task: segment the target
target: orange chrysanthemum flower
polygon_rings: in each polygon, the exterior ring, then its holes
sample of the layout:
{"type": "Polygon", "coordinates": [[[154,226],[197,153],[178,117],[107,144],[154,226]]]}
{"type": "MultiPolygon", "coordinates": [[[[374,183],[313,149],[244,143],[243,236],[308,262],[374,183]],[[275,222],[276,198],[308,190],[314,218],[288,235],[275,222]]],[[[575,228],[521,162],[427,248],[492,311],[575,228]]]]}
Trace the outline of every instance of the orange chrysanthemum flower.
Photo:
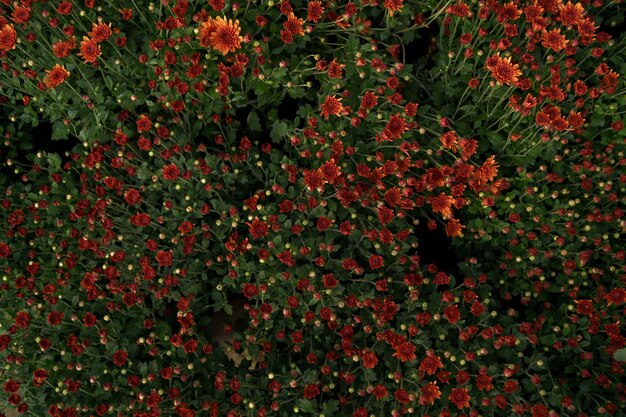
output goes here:
{"type": "Polygon", "coordinates": [[[307,20],[310,21],[317,23],[321,16],[324,10],[324,7],[322,7],[322,3],[319,1],[310,1],[308,4],[308,13],[307,20]]]}
{"type": "Polygon", "coordinates": [[[561,50],[565,49],[569,42],[564,35],[562,35],[560,29],[555,29],[548,31],[544,29],[542,32],[542,44],[545,48],[552,49],[556,52],[560,52],[561,50]]]}
{"type": "Polygon", "coordinates": [[[210,47],[210,38],[215,29],[215,20],[209,16],[207,20],[202,22],[199,27],[198,37],[196,38],[199,40],[202,47],[210,47]]]}
{"type": "Polygon", "coordinates": [[[97,42],[87,37],[83,37],[83,41],[80,44],[80,53],[77,55],[82,57],[85,63],[94,63],[101,54],[101,49],[97,42]]]}
{"type": "Polygon", "coordinates": [[[563,25],[576,25],[585,15],[585,11],[583,6],[579,3],[573,4],[568,0],[567,4],[562,4],[559,8],[559,16],[558,18],[563,25]]]}
{"type": "Polygon", "coordinates": [[[230,19],[225,19],[221,17],[217,17],[213,23],[214,27],[209,36],[209,46],[214,49],[225,55],[230,52],[233,52],[240,48],[243,37],[239,35],[241,29],[238,20],[233,21],[230,19]]]}
{"type": "Polygon", "coordinates": [[[102,42],[108,39],[112,34],[111,23],[107,24],[101,22],[99,23],[92,23],[92,31],[88,35],[96,42],[102,42]]]}
{"type": "Polygon", "coordinates": [[[44,81],[47,86],[52,89],[63,83],[69,76],[70,72],[66,70],[62,65],[57,64],[50,70],[46,70],[46,76],[44,81]]]}
{"type": "Polygon", "coordinates": [[[441,396],[441,392],[437,386],[436,382],[430,382],[424,386],[419,389],[421,394],[419,400],[419,405],[433,405],[436,399],[439,399],[441,396]]]}
{"type": "Polygon", "coordinates": [[[394,17],[393,16],[395,12],[401,10],[403,7],[403,0],[385,0],[383,5],[389,12],[390,16],[394,17]]]}
{"type": "Polygon", "coordinates": [[[295,16],[293,12],[290,12],[288,16],[287,20],[284,24],[284,28],[288,31],[294,36],[303,36],[304,32],[303,28],[304,20],[295,16]]]}
{"type": "Polygon", "coordinates": [[[495,156],[492,155],[484,162],[482,166],[478,168],[475,172],[475,180],[479,186],[493,180],[497,176],[499,164],[495,160],[495,156]]]}
{"type": "Polygon", "coordinates": [[[73,47],[72,42],[68,41],[69,40],[66,40],[62,41],[56,42],[52,44],[52,49],[55,56],[59,58],[64,58],[70,55],[73,47]]]}
{"type": "Polygon", "coordinates": [[[341,103],[342,98],[337,99],[336,97],[332,96],[327,96],[324,103],[321,106],[321,114],[327,121],[330,115],[335,115],[337,116],[341,114],[343,110],[343,106],[341,103]]]}
{"type": "Polygon", "coordinates": [[[454,201],[454,198],[443,193],[438,196],[432,198],[432,203],[431,201],[432,208],[434,213],[441,213],[445,219],[452,217],[452,211],[451,206],[454,201]]]}
{"type": "Polygon", "coordinates": [[[16,46],[17,35],[13,25],[9,24],[5,24],[0,30],[0,51],[5,52],[15,48],[16,46]]]}
{"type": "Polygon", "coordinates": [[[448,398],[459,410],[465,408],[469,408],[470,406],[469,402],[470,398],[469,392],[467,388],[453,388],[448,398]]]}
{"type": "Polygon", "coordinates": [[[495,55],[488,58],[486,65],[487,68],[498,83],[505,85],[510,85],[517,82],[522,73],[519,69],[519,65],[511,63],[511,57],[503,58],[497,55],[495,55]]]}
{"type": "Polygon", "coordinates": [[[455,219],[451,219],[446,225],[446,233],[448,237],[459,237],[463,236],[463,234],[462,230],[465,226],[461,224],[459,220],[455,219]]]}

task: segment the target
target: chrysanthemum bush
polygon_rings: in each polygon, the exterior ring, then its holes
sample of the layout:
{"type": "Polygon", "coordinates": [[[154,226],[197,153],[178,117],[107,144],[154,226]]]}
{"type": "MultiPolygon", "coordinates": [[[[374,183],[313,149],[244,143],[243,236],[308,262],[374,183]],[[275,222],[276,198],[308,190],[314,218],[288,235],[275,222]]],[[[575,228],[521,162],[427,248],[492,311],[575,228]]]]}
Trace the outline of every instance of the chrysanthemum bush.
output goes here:
{"type": "Polygon", "coordinates": [[[82,142],[66,155],[34,151],[29,162],[8,160],[4,171],[15,176],[1,197],[0,277],[1,398],[20,413],[57,416],[254,416],[331,415],[356,417],[410,414],[434,416],[529,415],[536,417],[618,415],[624,403],[622,321],[624,297],[623,147],[621,69],[623,45],[597,29],[618,10],[618,4],[512,3],[340,2],[225,3],[218,1],[196,2],[4,2],[0,34],[2,93],[15,121],[52,120],[56,138],[71,135],[82,142]],[[208,333],[214,310],[229,310],[233,294],[245,296],[248,325],[228,342],[244,361],[237,367],[208,333]],[[430,243],[418,238],[414,228],[420,221],[445,231],[465,259],[456,276],[449,265],[423,264],[419,250],[430,243]],[[415,58],[411,49],[426,28],[438,28],[430,55],[415,58]]]}

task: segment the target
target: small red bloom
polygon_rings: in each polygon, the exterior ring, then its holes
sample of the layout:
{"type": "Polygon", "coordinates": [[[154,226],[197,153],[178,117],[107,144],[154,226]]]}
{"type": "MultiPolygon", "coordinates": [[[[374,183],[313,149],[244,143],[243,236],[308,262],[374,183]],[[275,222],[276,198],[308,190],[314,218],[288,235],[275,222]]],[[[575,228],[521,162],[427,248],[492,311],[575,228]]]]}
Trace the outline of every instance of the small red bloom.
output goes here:
{"type": "Polygon", "coordinates": [[[144,227],[148,226],[150,223],[150,215],[145,213],[138,213],[130,217],[130,221],[133,225],[137,226],[144,227]]]}
{"type": "Polygon", "coordinates": [[[38,369],[33,372],[33,378],[34,386],[38,387],[42,385],[44,381],[48,378],[48,371],[44,369],[38,369]]]}
{"type": "Polygon", "coordinates": [[[342,98],[337,99],[335,96],[327,96],[324,103],[321,106],[321,114],[327,121],[330,115],[340,116],[344,109],[341,103],[342,98]]]}
{"type": "Polygon", "coordinates": [[[173,164],[168,164],[170,165],[167,165],[162,168],[163,178],[166,180],[177,180],[180,175],[180,171],[177,166],[173,164]]]}
{"type": "Polygon", "coordinates": [[[421,395],[419,399],[419,405],[433,405],[436,399],[439,399],[441,396],[441,392],[437,386],[436,382],[431,382],[420,388],[421,395]]]}
{"type": "Polygon", "coordinates": [[[132,206],[138,204],[141,200],[141,195],[138,190],[134,189],[135,188],[130,188],[125,192],[124,197],[125,201],[130,205],[132,206]]]}
{"type": "Polygon", "coordinates": [[[113,361],[116,366],[121,367],[125,365],[127,361],[128,355],[128,353],[124,350],[120,349],[115,352],[113,356],[113,361]]]}
{"type": "Polygon", "coordinates": [[[0,243],[0,258],[7,258],[11,253],[10,247],[6,244],[4,243],[0,243]]]}
{"type": "Polygon", "coordinates": [[[137,127],[137,131],[141,133],[150,130],[152,127],[152,123],[148,116],[146,114],[142,114],[139,118],[136,123],[137,127]]]}
{"type": "Polygon", "coordinates": [[[249,227],[249,231],[254,239],[260,239],[268,235],[269,229],[266,222],[262,221],[256,218],[251,222],[246,223],[249,227]]]}
{"type": "Polygon", "coordinates": [[[363,362],[363,366],[367,369],[371,369],[375,368],[375,367],[379,361],[379,360],[377,356],[374,352],[370,350],[365,350],[361,356],[362,362],[363,362]]]}
{"type": "Polygon", "coordinates": [[[159,251],[155,257],[160,267],[161,266],[170,266],[172,263],[172,250],[168,250],[170,251],[159,251]]]}
{"type": "Polygon", "coordinates": [[[460,409],[469,407],[469,401],[470,397],[467,388],[453,388],[448,398],[450,401],[460,409]]]}
{"type": "Polygon", "coordinates": [[[382,256],[378,255],[371,255],[369,259],[369,264],[371,269],[374,270],[378,269],[384,266],[384,260],[382,256]]]}
{"type": "Polygon", "coordinates": [[[439,368],[443,368],[443,365],[439,357],[431,350],[426,352],[426,357],[422,361],[419,367],[419,370],[424,372],[429,375],[433,375],[437,372],[439,368]]]}
{"type": "Polygon", "coordinates": [[[64,313],[59,311],[53,311],[48,314],[47,319],[48,323],[53,326],[59,325],[64,317],[64,313]]]}
{"type": "Polygon", "coordinates": [[[303,391],[304,393],[304,397],[308,400],[310,400],[316,397],[321,393],[318,387],[314,384],[307,384],[304,389],[303,391]]]}
{"type": "Polygon", "coordinates": [[[404,342],[395,347],[393,357],[399,358],[402,362],[406,362],[412,360],[416,358],[415,351],[415,345],[410,342],[404,342]]]}
{"type": "Polygon", "coordinates": [[[387,397],[388,396],[388,392],[385,386],[378,384],[373,389],[372,394],[375,396],[376,400],[381,400],[387,397]]]}

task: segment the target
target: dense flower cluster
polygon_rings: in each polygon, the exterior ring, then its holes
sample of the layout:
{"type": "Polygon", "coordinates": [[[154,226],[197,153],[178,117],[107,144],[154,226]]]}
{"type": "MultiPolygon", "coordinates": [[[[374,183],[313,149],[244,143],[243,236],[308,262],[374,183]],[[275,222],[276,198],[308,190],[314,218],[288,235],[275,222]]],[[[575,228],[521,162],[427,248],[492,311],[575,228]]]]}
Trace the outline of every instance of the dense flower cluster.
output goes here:
{"type": "Polygon", "coordinates": [[[625,38],[612,39],[607,30],[621,4],[554,0],[454,2],[404,0],[255,2],[164,0],[159,2],[39,1],[0,1],[0,101],[10,106],[3,135],[9,145],[26,124],[50,121],[54,137],[81,141],[64,155],[35,149],[27,160],[13,151],[1,171],[12,181],[0,182],[0,402],[19,413],[43,416],[314,416],[367,417],[374,415],[583,417],[620,414],[626,403],[624,375],[625,234],[626,132],[621,111],[626,99],[619,69],[624,65],[625,38]],[[437,263],[428,259],[429,242],[421,228],[453,243],[450,252],[437,263]],[[416,57],[417,46],[432,37],[432,44],[416,57]],[[243,323],[221,321],[224,316],[241,317],[243,323]]]}

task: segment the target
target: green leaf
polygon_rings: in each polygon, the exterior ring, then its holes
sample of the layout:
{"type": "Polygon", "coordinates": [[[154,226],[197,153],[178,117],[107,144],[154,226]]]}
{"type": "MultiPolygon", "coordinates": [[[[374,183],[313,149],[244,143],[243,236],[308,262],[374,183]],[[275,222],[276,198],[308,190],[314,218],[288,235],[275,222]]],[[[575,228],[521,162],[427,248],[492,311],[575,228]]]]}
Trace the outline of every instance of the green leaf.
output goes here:
{"type": "Polygon", "coordinates": [[[250,130],[259,132],[262,131],[262,127],[260,123],[260,118],[258,114],[254,111],[250,112],[247,118],[247,123],[250,130]]]}
{"type": "Polygon", "coordinates": [[[622,362],[626,362],[626,348],[622,348],[614,352],[616,353],[613,355],[615,361],[622,362]]]}
{"type": "Polygon", "coordinates": [[[54,172],[60,170],[61,164],[62,163],[61,159],[59,155],[55,153],[52,153],[47,155],[47,160],[51,171],[54,172]]]}
{"type": "Polygon", "coordinates": [[[274,143],[278,143],[283,139],[286,137],[289,128],[287,124],[287,123],[280,121],[274,123],[272,129],[270,133],[270,137],[274,143]]]}

